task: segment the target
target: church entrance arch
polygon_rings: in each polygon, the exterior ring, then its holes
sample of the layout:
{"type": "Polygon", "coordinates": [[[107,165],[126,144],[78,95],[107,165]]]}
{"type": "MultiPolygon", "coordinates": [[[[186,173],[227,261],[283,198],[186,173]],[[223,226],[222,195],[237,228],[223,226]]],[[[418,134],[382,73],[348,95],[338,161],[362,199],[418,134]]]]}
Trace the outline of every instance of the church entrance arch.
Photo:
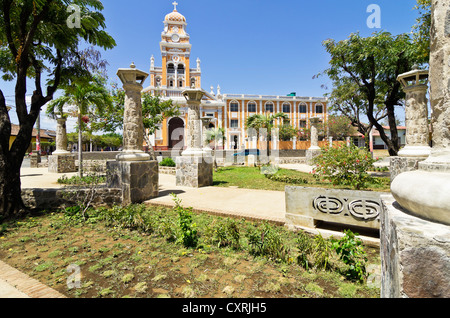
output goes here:
{"type": "Polygon", "coordinates": [[[177,117],[170,119],[168,132],[169,132],[169,148],[171,149],[176,147],[180,149],[183,149],[184,145],[184,133],[185,127],[184,122],[181,118],[177,117]]]}

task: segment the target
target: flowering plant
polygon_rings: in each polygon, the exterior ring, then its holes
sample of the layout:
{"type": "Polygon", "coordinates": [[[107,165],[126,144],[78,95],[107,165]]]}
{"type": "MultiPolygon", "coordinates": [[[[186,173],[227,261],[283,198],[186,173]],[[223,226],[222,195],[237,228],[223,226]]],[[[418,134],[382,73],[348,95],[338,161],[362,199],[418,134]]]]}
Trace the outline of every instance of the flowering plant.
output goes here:
{"type": "Polygon", "coordinates": [[[378,159],[373,159],[371,154],[367,150],[359,148],[352,144],[349,146],[340,144],[334,147],[323,147],[320,155],[314,158],[313,163],[316,166],[312,173],[313,173],[315,178],[329,181],[335,185],[341,185],[350,186],[357,190],[362,189],[367,187],[369,182],[373,182],[376,180],[367,172],[378,159]]]}

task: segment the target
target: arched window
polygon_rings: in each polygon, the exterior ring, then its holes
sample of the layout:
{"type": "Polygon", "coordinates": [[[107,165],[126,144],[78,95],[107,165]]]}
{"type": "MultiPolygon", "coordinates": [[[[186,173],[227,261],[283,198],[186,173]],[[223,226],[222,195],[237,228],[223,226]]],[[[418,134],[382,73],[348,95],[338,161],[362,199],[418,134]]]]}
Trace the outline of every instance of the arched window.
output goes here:
{"type": "Polygon", "coordinates": [[[269,112],[273,113],[274,111],[274,104],[270,102],[268,103],[266,103],[265,108],[265,112],[269,112]]]}
{"type": "Polygon", "coordinates": [[[323,105],[321,104],[317,104],[315,107],[317,115],[318,114],[322,114],[323,112],[323,105]]]}
{"type": "Polygon", "coordinates": [[[248,112],[251,113],[256,113],[256,110],[257,106],[255,102],[249,102],[248,105],[248,112]]]}
{"type": "Polygon", "coordinates": [[[284,103],[282,107],[283,113],[290,113],[291,111],[291,105],[288,103],[284,103]]]}
{"type": "Polygon", "coordinates": [[[178,67],[178,74],[182,75],[183,74],[185,73],[184,65],[183,64],[179,64],[178,67]]]}
{"type": "Polygon", "coordinates": [[[230,105],[230,111],[233,112],[238,112],[239,110],[239,103],[237,102],[231,102],[230,105]]]}
{"type": "Polygon", "coordinates": [[[300,104],[299,107],[299,113],[304,114],[308,113],[307,112],[307,105],[305,104],[300,104]]]}
{"type": "Polygon", "coordinates": [[[171,62],[169,65],[168,63],[167,69],[167,73],[170,74],[174,74],[175,72],[175,68],[173,64],[171,62]]]}

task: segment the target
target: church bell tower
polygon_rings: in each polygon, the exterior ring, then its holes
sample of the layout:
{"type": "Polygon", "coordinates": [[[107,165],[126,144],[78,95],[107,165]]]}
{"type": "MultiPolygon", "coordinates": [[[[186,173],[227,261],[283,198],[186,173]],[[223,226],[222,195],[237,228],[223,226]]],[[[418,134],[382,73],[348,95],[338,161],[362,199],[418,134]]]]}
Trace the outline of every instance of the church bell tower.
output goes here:
{"type": "Polygon", "coordinates": [[[190,68],[190,56],[191,50],[190,37],[186,30],[187,23],[185,17],[177,11],[178,2],[173,2],[174,10],[165,16],[164,22],[164,29],[161,35],[162,39],[160,43],[160,47],[162,56],[162,67],[157,69],[154,65],[154,57],[152,56],[150,73],[151,79],[151,86],[158,89],[165,90],[184,90],[192,87],[201,88],[201,80],[200,59],[196,61],[196,68],[190,68]]]}

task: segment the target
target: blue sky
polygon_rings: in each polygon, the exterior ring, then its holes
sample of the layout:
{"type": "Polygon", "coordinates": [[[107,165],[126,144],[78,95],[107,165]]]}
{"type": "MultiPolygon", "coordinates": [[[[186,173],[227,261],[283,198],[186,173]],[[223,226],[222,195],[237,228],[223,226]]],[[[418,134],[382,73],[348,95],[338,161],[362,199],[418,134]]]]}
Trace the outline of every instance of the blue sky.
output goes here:
{"type": "MultiPolygon", "coordinates": [[[[299,96],[322,96],[326,91],[320,86],[330,84],[323,78],[313,79],[313,76],[327,68],[329,58],[321,43],[329,37],[339,41],[346,38],[353,32],[359,32],[363,36],[370,36],[373,32],[382,30],[397,34],[411,31],[419,12],[413,10],[416,0],[318,0],[314,1],[292,0],[269,1],[265,0],[177,0],[179,12],[187,18],[187,31],[190,35],[192,47],[191,60],[195,61],[198,57],[202,62],[202,87],[209,92],[211,84],[215,89],[219,84],[223,93],[269,94],[284,95],[294,92],[299,96]],[[367,12],[367,7],[371,4],[377,4],[381,10],[381,29],[370,29],[367,25],[367,19],[372,14],[367,12]]],[[[134,61],[138,68],[148,72],[150,65],[150,57],[154,54],[156,66],[161,66],[161,57],[159,45],[165,15],[173,10],[172,0],[149,1],[145,0],[110,0],[104,1],[107,30],[116,40],[117,47],[102,54],[108,60],[110,81],[117,82],[116,72],[118,68],[127,67],[134,61]]],[[[1,83],[5,95],[14,95],[13,86],[1,83]]],[[[41,125],[45,128],[53,129],[56,124],[44,118],[41,125]]],[[[30,80],[28,87],[33,87],[30,80]]],[[[149,84],[148,79],[144,86],[149,84]]]]}

